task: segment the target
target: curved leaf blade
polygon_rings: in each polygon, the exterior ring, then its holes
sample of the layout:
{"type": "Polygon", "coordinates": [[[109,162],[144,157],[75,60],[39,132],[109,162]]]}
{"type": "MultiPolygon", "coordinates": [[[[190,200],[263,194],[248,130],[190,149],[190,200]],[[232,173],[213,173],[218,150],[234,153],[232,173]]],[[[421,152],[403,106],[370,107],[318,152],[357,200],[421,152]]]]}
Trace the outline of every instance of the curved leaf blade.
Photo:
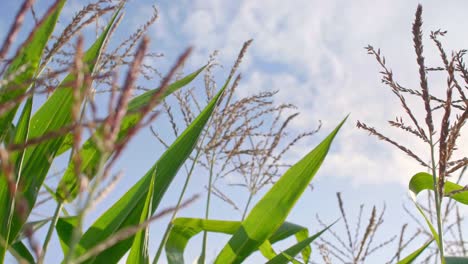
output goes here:
{"type": "Polygon", "coordinates": [[[413,262],[433,241],[434,240],[430,240],[421,247],[419,248],[415,251],[403,259],[398,262],[397,264],[409,264],[413,262]]]}
{"type": "MultiPolygon", "coordinates": [[[[267,264],[285,264],[289,262],[289,258],[286,256],[289,256],[294,257],[308,247],[314,240],[320,236],[331,227],[334,223],[333,223],[317,233],[301,241],[285,250],[269,261],[268,260],[267,264]]],[[[304,261],[305,264],[308,261],[304,261]]]]}
{"type": "Polygon", "coordinates": [[[315,175],[326,156],[333,140],[346,119],[344,119],[318,146],[292,167],[278,180],[268,192],[255,206],[237,231],[225,246],[216,259],[215,263],[240,263],[263,243],[269,237],[277,230],[284,221],[292,208],[312,179],[315,175]]]}
{"type": "Polygon", "coordinates": [[[172,222],[172,226],[165,246],[166,256],[169,264],[179,264],[184,263],[183,255],[188,241],[193,237],[203,231],[219,233],[232,234],[240,227],[241,223],[242,222],[236,221],[211,220],[195,218],[177,218],[172,222]]]}
{"type": "MultiPolygon", "coordinates": [[[[292,246],[287,249],[268,261],[267,264],[280,264],[285,263],[285,264],[289,262],[289,260],[288,256],[293,257],[294,257],[301,252],[302,252],[308,248],[310,249],[310,243],[311,243],[325,232],[338,221],[335,221],[335,222],[313,235],[305,239],[299,241],[299,242],[292,246]]],[[[304,259],[304,263],[308,263],[310,252],[309,250],[309,254],[306,259],[305,257],[304,259]]]]}
{"type": "MultiPolygon", "coordinates": [[[[20,241],[11,245],[12,250],[14,250],[18,256],[16,256],[22,258],[21,261],[25,261],[27,263],[32,264],[36,263],[36,262],[33,256],[27,247],[20,241]]],[[[19,262],[22,263],[24,262],[19,262]]]]}
{"type": "MultiPolygon", "coordinates": [[[[421,215],[422,215],[426,222],[429,228],[431,233],[439,248],[441,247],[441,242],[439,238],[439,236],[436,230],[429,219],[425,214],[421,207],[418,204],[414,193],[412,193],[411,197],[413,201],[413,202],[421,215]]],[[[441,263],[444,264],[445,264],[445,262],[441,263]]]]}
{"type": "MultiPolygon", "coordinates": [[[[424,172],[421,172],[414,175],[411,179],[409,183],[409,187],[410,191],[417,195],[424,190],[433,190],[434,186],[434,183],[432,175],[424,172]]],[[[450,195],[451,192],[464,189],[464,187],[455,183],[449,181],[445,181],[444,190],[445,197],[448,197],[458,202],[463,204],[468,205],[468,191],[456,193],[457,194],[450,195]]]]}
{"type": "Polygon", "coordinates": [[[59,238],[62,249],[64,255],[68,254],[69,249],[74,230],[78,225],[78,219],[75,215],[70,217],[63,217],[59,218],[55,227],[57,234],[59,238]]]}
{"type": "MultiPolygon", "coordinates": [[[[28,138],[29,128],[32,106],[33,99],[29,98],[26,102],[23,109],[22,113],[19,119],[13,139],[13,143],[19,143],[23,142],[28,138]]],[[[6,232],[5,241],[10,241],[10,230],[7,228],[11,226],[11,222],[13,218],[14,207],[16,201],[13,199],[9,199],[9,203],[1,209],[0,214],[7,217],[3,220],[6,225],[6,232]]],[[[11,154],[11,160],[15,167],[15,171],[17,171],[16,180],[16,184],[21,178],[21,169],[23,164],[24,154],[24,150],[20,151],[16,151],[11,154]]]]}
{"type": "MultiPolygon", "coordinates": [[[[142,230],[138,231],[135,235],[131,249],[127,259],[126,263],[130,264],[137,263],[143,264],[145,263],[149,264],[150,260],[149,261],[148,246],[149,233],[148,226],[142,230]]],[[[140,224],[147,220],[151,217],[152,205],[152,201],[154,194],[154,176],[151,181],[148,194],[146,198],[144,208],[141,215],[140,220],[140,224]]]]}
{"type": "MultiPolygon", "coordinates": [[[[172,225],[165,248],[168,263],[173,264],[179,264],[184,263],[183,257],[186,246],[191,238],[203,231],[228,234],[233,234],[238,230],[241,225],[240,221],[215,220],[195,218],[177,218],[173,220],[172,225]]],[[[272,244],[285,239],[293,235],[307,233],[307,228],[292,223],[286,222],[264,243],[265,245],[264,250],[270,250],[272,244]]]]}

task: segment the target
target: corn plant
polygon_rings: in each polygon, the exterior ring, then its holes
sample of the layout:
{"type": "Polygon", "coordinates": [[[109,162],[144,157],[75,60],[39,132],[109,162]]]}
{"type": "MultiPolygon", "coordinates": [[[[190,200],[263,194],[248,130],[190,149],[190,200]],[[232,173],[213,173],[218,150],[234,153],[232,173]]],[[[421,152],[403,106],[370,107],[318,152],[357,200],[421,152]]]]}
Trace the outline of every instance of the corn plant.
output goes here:
{"type": "MultiPolygon", "coordinates": [[[[46,255],[60,250],[48,248],[54,231],[60,240],[63,263],[116,263],[128,252],[127,263],[150,263],[148,248],[149,240],[148,226],[159,218],[188,206],[197,196],[183,199],[183,193],[176,207],[160,208],[161,201],[178,172],[195,148],[205,127],[226,93],[242,56],[239,57],[225,83],[200,110],[148,171],[122,197],[103,213],[86,229],[83,224],[98,200],[111,190],[112,183],[122,175],[112,175],[116,163],[133,137],[142,129],[157,119],[159,112],[152,111],[168,96],[192,82],[208,65],[203,66],[188,75],[174,79],[178,71],[190,55],[190,48],[183,52],[166,74],[161,79],[159,86],[134,97],[138,78],[158,71],[144,64],[144,58],[151,56],[148,39],[144,33],[157,16],[152,17],[146,24],[111,52],[106,51],[114,33],[122,19],[122,11],[126,3],[101,0],[87,5],[78,13],[60,35],[54,35],[54,29],[67,0],[56,0],[41,17],[37,17],[32,0],[24,0],[0,49],[1,70],[0,95],[0,204],[0,263],[4,263],[8,253],[21,263],[44,263],[46,255]],[[32,211],[42,203],[38,200],[44,192],[55,208],[53,214],[39,221],[31,221],[32,211]],[[50,186],[46,181],[55,160],[64,155],[69,155],[65,170],[57,176],[60,180],[56,186],[50,186]],[[109,20],[104,27],[98,26],[96,39],[88,47],[82,29],[104,16],[109,20]],[[104,105],[94,100],[95,88],[100,85],[107,87],[109,92],[106,117],[99,117],[98,107],[104,105]],[[26,15],[30,10],[36,23],[23,43],[14,43],[26,15]],[[39,237],[35,231],[42,226],[48,228],[45,237],[39,237]],[[128,66],[121,84],[118,75],[122,65],[128,66]],[[67,205],[74,205],[77,210],[67,211],[67,205]]],[[[318,170],[342,124],[344,119],[321,143],[283,174],[251,210],[246,205],[245,216],[241,221],[223,221],[205,218],[201,219],[173,218],[167,230],[167,239],[161,242],[160,248],[165,247],[169,263],[183,263],[183,253],[188,240],[199,232],[221,232],[229,235],[230,239],[216,258],[215,263],[239,263],[258,250],[272,263],[298,262],[296,255],[301,254],[305,263],[310,257],[310,243],[327,230],[329,225],[311,237],[304,227],[286,221],[287,216],[318,170]],[[281,252],[275,252],[271,245],[292,235],[296,236],[298,243],[281,252]]],[[[157,252],[152,263],[158,263],[160,256],[157,252]]]]}
{"type": "MultiPolygon", "coordinates": [[[[427,148],[428,155],[424,156],[419,155],[410,147],[401,145],[398,141],[385,136],[372,127],[358,121],[357,126],[382,140],[391,144],[405,153],[424,167],[428,171],[415,174],[409,181],[409,189],[413,198],[416,208],[423,217],[437,246],[440,263],[464,263],[468,261],[465,251],[461,257],[447,257],[444,242],[444,218],[443,206],[444,198],[448,198],[447,207],[454,201],[462,205],[468,205],[468,188],[450,180],[452,175],[468,166],[468,158],[464,149],[457,152],[457,145],[462,137],[461,133],[468,117],[468,101],[466,95],[468,80],[468,71],[465,66],[464,60],[465,50],[455,51],[449,57],[440,39],[447,33],[441,30],[431,32],[430,37],[439,51],[442,63],[442,67],[427,67],[423,53],[422,26],[422,6],[418,5],[412,29],[414,47],[419,75],[420,89],[413,89],[402,86],[394,79],[395,75],[387,65],[385,60],[380,51],[369,45],[365,48],[369,54],[374,56],[381,68],[382,83],[389,87],[400,102],[411,124],[405,123],[401,116],[389,122],[390,125],[404,131],[422,142],[427,148]],[[445,72],[447,77],[446,81],[445,98],[438,97],[430,88],[428,81],[428,75],[434,72],[445,72]],[[425,214],[423,209],[416,200],[416,195],[425,190],[433,191],[433,201],[428,212],[433,212],[435,223],[425,214]],[[420,121],[405,96],[413,96],[418,98],[422,104],[425,114],[424,120],[420,121]]],[[[462,172],[459,177],[461,180],[462,172]]]]}

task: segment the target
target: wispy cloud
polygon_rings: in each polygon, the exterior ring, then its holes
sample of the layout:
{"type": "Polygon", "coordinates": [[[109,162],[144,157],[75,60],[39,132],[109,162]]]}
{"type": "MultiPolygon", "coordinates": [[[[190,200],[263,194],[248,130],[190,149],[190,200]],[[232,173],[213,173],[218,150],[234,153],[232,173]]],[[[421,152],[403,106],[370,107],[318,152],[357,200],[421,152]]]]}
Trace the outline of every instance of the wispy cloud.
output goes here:
{"type": "MultiPolygon", "coordinates": [[[[196,64],[205,62],[208,53],[216,49],[221,51],[221,60],[226,66],[234,58],[242,42],[251,38],[256,39],[243,66],[244,79],[239,93],[249,93],[260,90],[279,90],[278,101],[295,103],[303,114],[293,124],[298,130],[313,129],[319,119],[324,120],[323,136],[349,112],[351,117],[339,136],[335,149],[324,165],[325,173],[340,177],[347,177],[358,183],[400,182],[405,185],[412,174],[422,169],[399,151],[354,128],[355,121],[359,119],[383,129],[402,142],[413,143],[415,139],[389,127],[386,122],[404,114],[390,91],[380,83],[379,69],[373,58],[367,55],[363,47],[369,44],[382,48],[399,81],[415,88],[418,84],[417,72],[410,31],[417,1],[372,1],[368,0],[354,1],[322,1],[298,0],[293,2],[277,1],[240,1],[226,5],[225,1],[207,0],[190,2],[177,6],[162,6],[161,13],[168,12],[162,22],[167,28],[162,31],[171,36],[176,26],[183,39],[197,47],[196,64]]],[[[425,22],[426,38],[430,31],[443,27],[449,29],[455,36],[447,40],[457,43],[462,42],[459,32],[463,32],[463,27],[454,19],[464,13],[455,9],[455,4],[447,3],[442,7],[435,1],[426,1],[425,6],[425,22]]],[[[433,49],[426,48],[429,62],[439,63],[433,49]]],[[[444,87],[444,77],[439,80],[430,80],[435,87],[444,87]]],[[[298,156],[311,148],[308,144],[296,150],[298,156]]],[[[415,152],[425,153],[422,145],[414,145],[415,152]]]]}

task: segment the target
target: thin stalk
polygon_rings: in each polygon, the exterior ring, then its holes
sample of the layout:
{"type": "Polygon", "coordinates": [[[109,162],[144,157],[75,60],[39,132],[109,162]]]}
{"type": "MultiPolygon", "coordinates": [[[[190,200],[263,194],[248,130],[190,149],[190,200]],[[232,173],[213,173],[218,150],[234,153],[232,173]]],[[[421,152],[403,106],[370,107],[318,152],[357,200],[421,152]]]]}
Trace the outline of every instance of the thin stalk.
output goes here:
{"type": "Polygon", "coordinates": [[[438,187],[438,182],[436,173],[436,169],[434,147],[433,142],[432,135],[431,133],[429,141],[431,148],[432,171],[433,180],[434,184],[435,202],[436,209],[437,227],[438,231],[439,241],[440,242],[438,246],[439,247],[441,263],[444,264],[445,262],[443,244],[443,235],[442,222],[441,211],[442,197],[440,197],[438,187]]]}
{"type": "MultiPolygon", "coordinates": [[[[211,195],[213,178],[213,174],[215,158],[216,155],[213,153],[211,161],[210,168],[208,186],[208,191],[206,203],[205,214],[205,219],[208,219],[211,199],[211,195]]],[[[202,246],[202,250],[198,263],[201,264],[205,263],[206,250],[207,242],[207,231],[204,231],[203,235],[202,246]]]]}
{"type": "Polygon", "coordinates": [[[241,218],[242,222],[245,218],[248,211],[248,209],[252,200],[254,194],[252,193],[254,192],[250,192],[247,202],[242,215],[242,220],[241,218]]]}
{"type": "Polygon", "coordinates": [[[178,212],[179,207],[182,202],[184,195],[188,186],[189,181],[194,170],[196,164],[200,155],[201,151],[199,147],[198,149],[195,156],[189,171],[187,172],[187,176],[184,183],[182,190],[179,196],[177,204],[171,218],[170,222],[167,227],[163,237],[158,248],[158,250],[153,260],[153,264],[157,264],[159,259],[162,252],[162,250],[167,241],[170,229],[171,229],[172,223],[172,222],[175,218],[178,212]]]}
{"type": "Polygon", "coordinates": [[[40,264],[42,264],[44,260],[48,245],[52,236],[54,229],[55,225],[56,226],[58,219],[60,215],[61,210],[63,206],[63,202],[61,201],[62,200],[58,201],[54,214],[51,220],[51,221],[46,237],[44,241],[42,251],[37,263],[40,264]]]}
{"type": "MultiPolygon", "coordinates": [[[[160,256],[162,252],[162,249],[166,242],[167,242],[167,237],[168,239],[169,232],[172,226],[171,222],[168,224],[162,239],[161,240],[158,250],[154,258],[152,263],[155,264],[157,264],[159,260],[160,256]]],[[[178,207],[177,205],[176,209],[178,207]]]]}

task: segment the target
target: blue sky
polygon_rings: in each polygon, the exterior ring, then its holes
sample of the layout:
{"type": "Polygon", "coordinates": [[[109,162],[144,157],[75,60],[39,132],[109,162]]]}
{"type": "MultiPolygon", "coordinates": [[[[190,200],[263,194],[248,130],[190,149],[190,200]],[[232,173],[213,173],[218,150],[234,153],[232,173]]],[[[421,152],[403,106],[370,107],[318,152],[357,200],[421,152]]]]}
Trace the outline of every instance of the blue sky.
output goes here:
{"type": "MultiPolygon", "coordinates": [[[[148,33],[153,51],[165,53],[165,57],[154,61],[155,66],[165,70],[185,47],[194,45],[195,51],[186,67],[188,73],[206,62],[213,50],[219,50],[219,59],[224,68],[215,74],[216,81],[222,82],[244,41],[255,39],[240,68],[243,77],[237,96],[245,96],[259,91],[280,90],[275,100],[279,103],[289,102],[298,106],[301,114],[291,125],[295,132],[314,129],[320,119],[324,123],[321,131],[311,139],[295,147],[286,158],[290,161],[297,160],[315,146],[349,112],[350,118],[342,129],[330,153],[313,182],[315,190],[306,192],[290,215],[290,221],[309,227],[312,233],[319,229],[315,215],[319,214],[324,221],[331,222],[340,216],[335,193],[342,192],[350,218],[354,221],[361,203],[365,203],[368,215],[373,205],[382,208],[385,202],[387,209],[383,226],[376,240],[382,242],[399,231],[400,226],[406,222],[416,226],[404,213],[402,203],[409,204],[406,187],[411,176],[424,169],[403,153],[355,128],[356,120],[360,120],[380,129],[387,135],[409,145],[423,156],[427,153],[425,147],[399,131],[389,127],[386,122],[404,114],[390,90],[380,83],[379,69],[373,57],[367,55],[363,47],[369,44],[381,49],[394,73],[396,80],[410,87],[418,87],[416,62],[412,46],[411,26],[418,1],[403,0],[359,1],[332,0],[326,1],[314,0],[226,1],[208,0],[155,2],[143,0],[129,2],[123,24],[118,30],[117,39],[133,31],[151,15],[151,5],[156,5],[160,16],[148,33]]],[[[427,60],[429,65],[439,65],[438,56],[428,38],[429,32],[441,28],[449,31],[444,40],[447,50],[466,48],[468,43],[465,33],[468,22],[466,18],[467,1],[444,1],[422,1],[427,60]]],[[[143,131],[131,144],[117,166],[125,173],[112,194],[91,213],[89,223],[126,191],[154,162],[163,149],[148,131],[143,131]]],[[[202,217],[201,210],[204,204],[206,176],[201,173],[189,185],[191,193],[201,193],[203,197],[190,208],[181,212],[181,216],[202,217]]],[[[0,13],[0,35],[4,36],[11,13],[19,4],[15,1],[5,1],[10,8],[1,8],[0,13]]],[[[239,219],[239,214],[234,212],[224,203],[216,201],[213,217],[223,219],[239,219]]],[[[163,201],[162,207],[174,205],[183,181],[183,175],[179,175],[163,201]]],[[[166,226],[167,218],[152,225],[150,246],[153,253],[157,247],[160,235],[166,226]]],[[[224,236],[210,236],[208,257],[212,259],[223,246],[224,236]]],[[[380,263],[388,260],[394,250],[389,248],[375,255],[368,263],[380,263]]],[[[186,257],[188,263],[198,255],[198,238],[191,242],[186,257]]],[[[71,16],[81,5],[82,1],[71,1],[63,12],[71,16]]],[[[444,87],[445,77],[430,79],[432,88],[444,87]]],[[[418,114],[422,116],[423,108],[417,101],[408,100],[416,105],[418,114]]],[[[247,194],[236,192],[235,199],[245,201],[247,194]]],[[[256,255],[246,263],[260,263],[262,258],[256,255]]],[[[460,151],[467,150],[466,136],[459,146],[460,151]]],[[[41,0],[36,5],[43,6],[49,1],[41,0]]],[[[60,256],[50,253],[50,261],[60,256]]],[[[55,240],[51,247],[59,246],[55,240]]]]}

